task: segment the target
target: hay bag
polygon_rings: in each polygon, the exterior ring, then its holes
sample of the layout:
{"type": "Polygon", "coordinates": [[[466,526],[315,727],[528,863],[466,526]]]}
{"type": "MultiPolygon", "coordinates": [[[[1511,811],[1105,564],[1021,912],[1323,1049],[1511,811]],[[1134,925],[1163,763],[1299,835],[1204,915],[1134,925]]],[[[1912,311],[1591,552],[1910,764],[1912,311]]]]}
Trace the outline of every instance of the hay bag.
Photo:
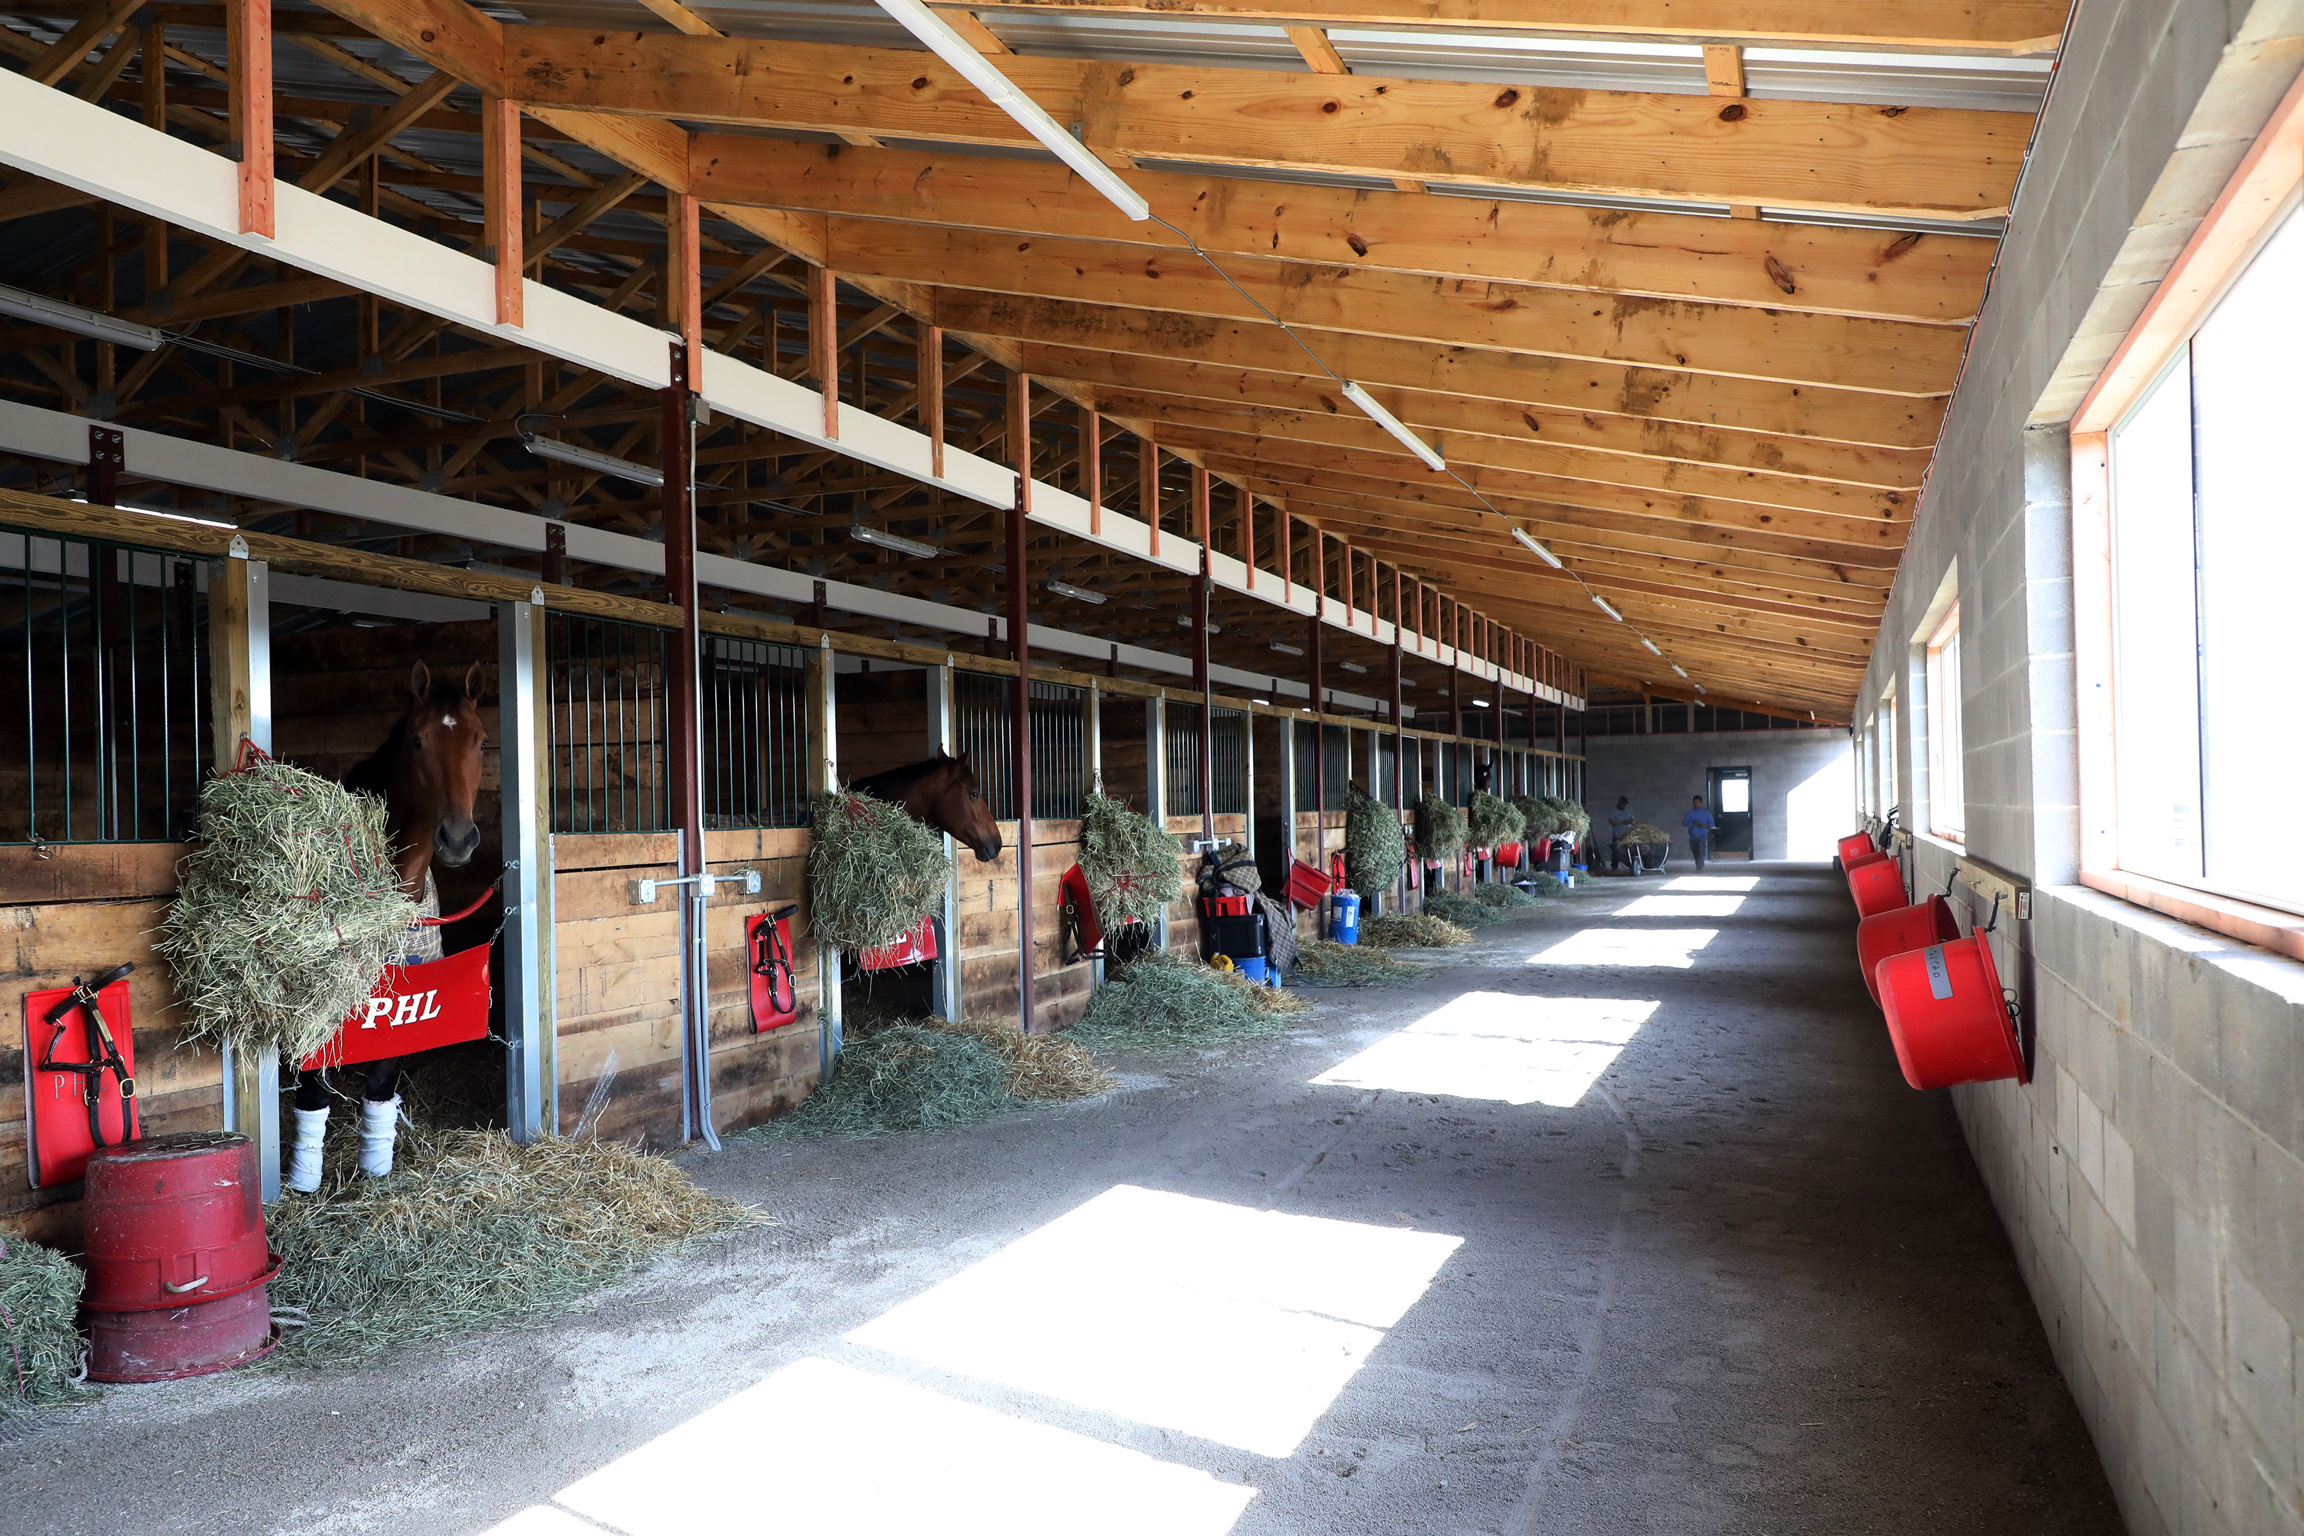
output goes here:
{"type": "Polygon", "coordinates": [[[176,993],[190,1017],[183,1039],[256,1055],[279,1052],[299,1061],[331,1040],[343,1021],[372,994],[386,967],[403,959],[416,904],[401,893],[390,855],[383,802],[244,747],[242,767],[211,778],[198,793],[200,840],[179,866],[179,889],[162,920],[155,948],[171,965],[176,993]]]}
{"type": "Polygon", "coordinates": [[[1591,830],[1592,820],[1589,811],[1578,802],[1563,797],[1541,796],[1542,803],[1553,811],[1558,821],[1556,833],[1568,833],[1580,843],[1591,830]]]}
{"type": "Polygon", "coordinates": [[[1156,1050],[1209,1044],[1273,1033],[1286,1027],[1286,1016],[1307,1010],[1309,1003],[1291,993],[1250,982],[1235,972],[1218,970],[1181,955],[1156,950],[1112,973],[1094,995],[1083,1018],[1068,1032],[1077,1040],[1118,1047],[1156,1050]]]}
{"type": "Polygon", "coordinates": [[[303,1309],[309,1325],[291,1332],[274,1358],[290,1363],[321,1364],[362,1360],[404,1345],[450,1337],[483,1327],[548,1323],[594,1292],[640,1271],[656,1258],[690,1241],[753,1224],[756,1214],[700,1189],[673,1163],[622,1143],[557,1137],[518,1146],[500,1130],[439,1130],[404,1125],[396,1173],[378,1180],[356,1175],[357,1131],[331,1138],[323,1186],[317,1194],[288,1196],[267,1210],[268,1237],[285,1262],[270,1288],[274,1306],[303,1309]]]}
{"type": "Polygon", "coordinates": [[[1345,845],[1346,867],[1351,886],[1364,897],[1373,897],[1388,890],[1398,878],[1407,860],[1404,829],[1397,811],[1354,786],[1347,786],[1345,845]]]}
{"type": "Polygon", "coordinates": [[[58,1252],[12,1236],[0,1239],[0,1339],[7,1353],[0,1355],[0,1423],[15,1415],[71,1401],[86,1348],[74,1322],[85,1279],[81,1270],[58,1252]]]}
{"type": "Polygon", "coordinates": [[[811,802],[811,842],[806,861],[812,929],[818,940],[852,952],[880,948],[912,932],[940,906],[952,871],[939,833],[910,817],[900,806],[854,789],[818,795],[811,802]]]}
{"type": "Polygon", "coordinates": [[[1469,797],[1466,812],[1468,839],[1473,847],[1490,848],[1519,836],[1525,824],[1525,817],[1514,805],[1488,791],[1475,789],[1469,797]]]}
{"type": "Polygon", "coordinates": [[[1181,894],[1183,844],[1146,816],[1132,810],[1121,801],[1090,792],[1082,803],[1080,861],[1099,920],[1109,928],[1132,922],[1153,920],[1181,894]]]}
{"type": "Polygon", "coordinates": [[[1517,798],[1512,803],[1523,814],[1523,834],[1532,842],[1557,835],[1566,830],[1566,822],[1548,797],[1531,795],[1517,798]]]}
{"type": "Polygon", "coordinates": [[[1466,846],[1468,827],[1466,813],[1435,794],[1428,793],[1418,800],[1414,808],[1415,832],[1419,853],[1428,860],[1444,862],[1460,854],[1466,846]]]}

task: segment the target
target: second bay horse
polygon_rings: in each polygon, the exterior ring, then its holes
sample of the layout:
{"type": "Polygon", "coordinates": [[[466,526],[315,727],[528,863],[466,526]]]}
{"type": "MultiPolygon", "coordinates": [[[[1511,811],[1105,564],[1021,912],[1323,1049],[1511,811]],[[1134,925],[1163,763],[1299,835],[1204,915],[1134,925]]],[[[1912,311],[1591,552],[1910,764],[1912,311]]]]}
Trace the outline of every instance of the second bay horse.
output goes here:
{"type": "Polygon", "coordinates": [[[854,781],[847,787],[899,805],[915,820],[951,835],[955,840],[969,847],[980,862],[997,860],[1004,846],[1000,830],[984,801],[974,769],[965,754],[958,757],[942,756],[854,781]]]}

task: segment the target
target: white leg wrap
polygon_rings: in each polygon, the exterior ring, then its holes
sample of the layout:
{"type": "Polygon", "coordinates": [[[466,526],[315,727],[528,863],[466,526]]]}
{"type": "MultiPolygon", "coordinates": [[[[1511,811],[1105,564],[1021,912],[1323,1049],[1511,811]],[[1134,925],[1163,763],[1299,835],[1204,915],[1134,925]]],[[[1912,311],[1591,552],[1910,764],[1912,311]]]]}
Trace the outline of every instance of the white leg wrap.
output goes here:
{"type": "Polygon", "coordinates": [[[330,1111],[324,1107],[318,1110],[293,1109],[295,1134],[284,1182],[288,1190],[301,1193],[313,1192],[320,1188],[324,1134],[330,1111]]]}
{"type": "Polygon", "coordinates": [[[396,1096],[387,1102],[363,1101],[359,1168],[362,1175],[369,1177],[384,1177],[392,1171],[400,1098],[396,1096]]]}

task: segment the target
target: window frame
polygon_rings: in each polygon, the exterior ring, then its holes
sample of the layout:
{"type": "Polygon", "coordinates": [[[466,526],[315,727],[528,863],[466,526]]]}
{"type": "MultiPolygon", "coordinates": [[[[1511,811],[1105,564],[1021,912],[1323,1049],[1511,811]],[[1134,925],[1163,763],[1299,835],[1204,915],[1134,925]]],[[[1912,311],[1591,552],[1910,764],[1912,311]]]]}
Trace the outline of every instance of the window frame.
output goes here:
{"type": "Polygon", "coordinates": [[[1925,644],[1925,704],[1927,715],[1927,830],[1934,836],[1953,843],[1965,845],[1964,734],[1961,727],[1960,666],[1960,603],[1955,599],[1925,644]],[[1943,655],[1948,646],[1952,650],[1951,686],[1945,686],[1943,655]],[[1955,819],[1945,819],[1948,807],[1955,819]]]}
{"type": "Polygon", "coordinates": [[[2304,77],[2293,84],[2071,418],[2070,429],[2080,844],[2078,882],[2176,919],[2304,960],[2304,915],[2223,893],[2206,881],[2182,882],[2125,869],[2119,864],[2111,459],[2111,434],[2151,392],[2271,237],[2304,201],[2304,77]]]}

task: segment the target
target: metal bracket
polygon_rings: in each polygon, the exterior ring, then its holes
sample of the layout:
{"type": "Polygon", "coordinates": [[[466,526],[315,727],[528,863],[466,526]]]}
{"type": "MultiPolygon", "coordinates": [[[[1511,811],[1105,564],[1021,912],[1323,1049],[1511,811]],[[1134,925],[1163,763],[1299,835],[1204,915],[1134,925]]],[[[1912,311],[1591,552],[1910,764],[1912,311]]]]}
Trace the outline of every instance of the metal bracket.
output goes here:
{"type": "Polygon", "coordinates": [[[705,873],[689,877],[636,879],[627,883],[633,904],[654,904],[660,890],[694,885],[700,888],[700,894],[709,899],[718,884],[740,884],[745,895],[758,895],[762,889],[760,872],[752,867],[725,874],[705,873]]]}

